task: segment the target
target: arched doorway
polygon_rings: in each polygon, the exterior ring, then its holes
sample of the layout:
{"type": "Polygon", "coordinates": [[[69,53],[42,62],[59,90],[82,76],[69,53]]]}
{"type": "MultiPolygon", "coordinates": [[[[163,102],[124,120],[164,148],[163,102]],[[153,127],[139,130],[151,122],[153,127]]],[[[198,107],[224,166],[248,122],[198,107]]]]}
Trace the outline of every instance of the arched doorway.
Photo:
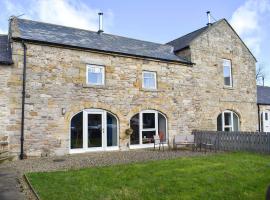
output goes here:
{"type": "Polygon", "coordinates": [[[109,112],[105,110],[99,109],[85,109],[72,117],[70,125],[70,153],[77,153],[89,151],[116,150],[119,148],[119,134],[118,121],[116,116],[109,112]]]}
{"type": "Polygon", "coordinates": [[[225,131],[229,132],[234,131],[239,131],[240,129],[240,123],[239,116],[234,112],[230,110],[226,110],[224,111],[218,115],[217,120],[217,130],[220,131],[225,131]]]}
{"type": "Polygon", "coordinates": [[[130,147],[133,148],[147,147],[148,146],[152,147],[153,145],[154,139],[153,141],[154,135],[158,135],[164,140],[166,140],[168,136],[167,129],[167,119],[165,115],[158,111],[154,110],[144,110],[139,113],[135,114],[130,120],[130,126],[133,130],[133,133],[130,138],[130,147]]]}

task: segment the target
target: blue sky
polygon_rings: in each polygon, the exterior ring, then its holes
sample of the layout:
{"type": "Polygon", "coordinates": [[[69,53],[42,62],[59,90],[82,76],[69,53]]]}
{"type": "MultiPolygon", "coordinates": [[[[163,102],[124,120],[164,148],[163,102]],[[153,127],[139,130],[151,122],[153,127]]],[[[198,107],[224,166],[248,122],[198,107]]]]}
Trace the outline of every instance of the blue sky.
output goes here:
{"type": "Polygon", "coordinates": [[[104,28],[105,32],[155,42],[164,43],[203,26],[207,23],[205,11],[210,10],[215,19],[226,18],[232,25],[249,47],[256,57],[258,61],[257,65],[262,65],[267,75],[267,85],[270,85],[270,0],[230,0],[225,1],[217,0],[206,0],[202,1],[194,0],[185,1],[173,0],[160,1],[154,0],[138,0],[134,1],[114,0],[92,0],[90,1],[82,0],[0,0],[0,33],[7,33],[7,21],[10,16],[24,14],[23,18],[31,19],[81,28],[93,30],[97,30],[98,24],[97,12],[104,11],[104,28]]]}

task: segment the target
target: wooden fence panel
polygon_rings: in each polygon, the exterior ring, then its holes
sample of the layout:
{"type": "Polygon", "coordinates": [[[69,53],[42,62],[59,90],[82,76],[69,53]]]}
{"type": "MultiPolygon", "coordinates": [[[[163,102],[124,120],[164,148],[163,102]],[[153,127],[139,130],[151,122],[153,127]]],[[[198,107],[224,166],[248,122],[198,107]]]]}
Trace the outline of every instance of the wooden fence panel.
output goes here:
{"type": "Polygon", "coordinates": [[[213,143],[215,146],[217,150],[232,151],[247,151],[263,153],[270,153],[270,133],[262,132],[232,132],[210,131],[202,131],[194,130],[193,133],[195,137],[195,142],[198,144],[207,142],[208,143],[213,143]]]}

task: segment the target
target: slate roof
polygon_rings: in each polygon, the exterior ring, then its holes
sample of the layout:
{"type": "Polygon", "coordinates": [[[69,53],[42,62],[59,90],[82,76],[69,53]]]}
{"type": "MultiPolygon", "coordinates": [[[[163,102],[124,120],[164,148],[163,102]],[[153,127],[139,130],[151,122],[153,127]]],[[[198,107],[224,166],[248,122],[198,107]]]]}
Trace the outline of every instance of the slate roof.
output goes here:
{"type": "Polygon", "coordinates": [[[270,105],[270,87],[262,86],[257,86],[257,104],[261,104],[270,105]]]}
{"type": "Polygon", "coordinates": [[[8,64],[8,65],[13,63],[12,60],[11,50],[9,41],[8,40],[8,35],[0,35],[0,64],[8,64]]]}
{"type": "Polygon", "coordinates": [[[174,51],[178,51],[187,47],[188,47],[191,42],[200,35],[206,30],[207,30],[208,26],[204,26],[206,27],[203,27],[199,29],[185,35],[181,37],[167,43],[169,45],[175,46],[174,47],[174,51]]]}
{"type": "Polygon", "coordinates": [[[83,48],[93,50],[137,56],[168,61],[174,61],[188,64],[192,64],[190,62],[179,56],[174,53],[173,46],[138,40],[125,37],[108,34],[105,33],[99,34],[96,32],[74,28],[51,24],[16,18],[13,18],[12,26],[12,30],[16,33],[12,35],[13,39],[17,38],[18,39],[55,44],[64,45],[66,46],[83,48]]]}

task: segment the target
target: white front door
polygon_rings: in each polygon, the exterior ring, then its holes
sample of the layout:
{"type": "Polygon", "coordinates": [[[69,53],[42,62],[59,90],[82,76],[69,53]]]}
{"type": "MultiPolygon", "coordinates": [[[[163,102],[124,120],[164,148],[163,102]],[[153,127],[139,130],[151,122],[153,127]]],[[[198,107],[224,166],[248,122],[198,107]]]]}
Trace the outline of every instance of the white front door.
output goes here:
{"type": "Polygon", "coordinates": [[[265,132],[270,132],[270,118],[269,120],[270,116],[270,112],[262,112],[261,116],[262,122],[262,131],[265,132]]]}
{"type": "Polygon", "coordinates": [[[85,137],[84,143],[84,147],[91,150],[101,150],[105,148],[105,141],[104,141],[106,137],[104,136],[106,135],[105,131],[106,131],[104,127],[106,123],[105,122],[105,115],[104,111],[94,110],[84,110],[84,117],[83,115],[84,123],[84,139],[85,137]]]}

